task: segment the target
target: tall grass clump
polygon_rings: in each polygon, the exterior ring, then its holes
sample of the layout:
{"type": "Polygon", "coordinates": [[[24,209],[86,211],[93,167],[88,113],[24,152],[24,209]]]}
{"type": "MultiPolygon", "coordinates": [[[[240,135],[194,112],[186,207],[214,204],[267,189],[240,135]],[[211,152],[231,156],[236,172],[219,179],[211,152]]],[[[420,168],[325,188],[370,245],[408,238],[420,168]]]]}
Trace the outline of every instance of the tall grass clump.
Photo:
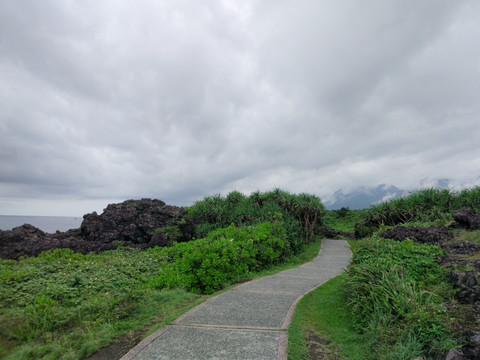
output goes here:
{"type": "Polygon", "coordinates": [[[294,253],[298,253],[304,244],[311,242],[318,230],[325,212],[325,208],[318,197],[308,194],[295,195],[279,189],[264,193],[256,192],[246,196],[235,190],[224,197],[217,195],[207,197],[191,206],[188,210],[188,216],[197,220],[196,232],[198,237],[206,237],[210,231],[234,224],[239,227],[255,225],[267,221],[281,220],[289,243],[289,249],[294,253]]]}
{"type": "Polygon", "coordinates": [[[410,359],[417,356],[435,357],[457,344],[452,334],[445,311],[444,302],[453,296],[453,290],[447,280],[445,270],[436,263],[436,258],[444,252],[441,248],[429,245],[417,244],[409,240],[399,242],[373,237],[359,242],[348,271],[345,288],[356,326],[369,340],[374,359],[410,359]]]}
{"type": "Polygon", "coordinates": [[[480,211],[480,187],[477,187],[469,189],[464,189],[457,193],[454,199],[454,203],[455,209],[468,208],[476,211],[480,211]]]}
{"type": "Polygon", "coordinates": [[[392,226],[415,221],[425,222],[442,221],[451,220],[451,212],[463,208],[470,208],[480,212],[480,187],[476,187],[471,189],[465,189],[459,192],[452,191],[448,189],[422,189],[407,196],[391,200],[381,204],[371,206],[366,212],[363,218],[356,225],[355,230],[357,237],[362,237],[369,236],[382,225],[392,226]]]}

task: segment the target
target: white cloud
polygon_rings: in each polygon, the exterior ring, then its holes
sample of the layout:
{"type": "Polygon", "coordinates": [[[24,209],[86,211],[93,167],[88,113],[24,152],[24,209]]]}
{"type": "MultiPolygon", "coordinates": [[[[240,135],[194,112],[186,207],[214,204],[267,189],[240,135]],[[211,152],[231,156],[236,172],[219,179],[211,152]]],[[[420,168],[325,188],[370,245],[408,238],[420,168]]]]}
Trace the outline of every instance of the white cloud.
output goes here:
{"type": "Polygon", "coordinates": [[[329,3],[281,1],[209,1],[196,3],[159,1],[63,2],[4,2],[0,3],[0,197],[3,201],[0,214],[62,212],[69,201],[75,208],[112,199],[155,197],[176,205],[188,204],[206,195],[236,189],[247,192],[278,187],[297,192],[312,192],[328,199],[338,188],[346,192],[355,188],[390,184],[407,190],[448,178],[451,187],[478,182],[480,169],[478,143],[480,137],[478,96],[480,92],[480,52],[475,45],[480,39],[480,6],[475,0],[451,1],[384,2],[379,0],[361,4],[349,0],[329,3]]]}

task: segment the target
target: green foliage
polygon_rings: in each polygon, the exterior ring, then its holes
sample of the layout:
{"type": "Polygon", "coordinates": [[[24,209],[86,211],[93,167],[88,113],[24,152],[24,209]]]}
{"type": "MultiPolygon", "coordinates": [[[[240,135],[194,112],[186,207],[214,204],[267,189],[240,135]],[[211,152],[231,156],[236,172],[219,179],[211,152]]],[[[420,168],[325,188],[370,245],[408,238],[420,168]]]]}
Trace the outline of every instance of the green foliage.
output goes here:
{"type": "Polygon", "coordinates": [[[234,225],[213,231],[205,238],[190,242],[177,244],[171,248],[151,250],[150,252],[157,252],[161,258],[170,262],[162,272],[148,281],[150,285],[157,288],[180,286],[187,290],[209,294],[221,288],[227,283],[242,277],[249,273],[263,269],[284,259],[288,251],[284,230],[279,222],[273,223],[267,222],[252,226],[238,228],[234,225]]]}
{"type": "Polygon", "coordinates": [[[196,228],[197,237],[206,237],[210,231],[234,224],[238,227],[255,225],[263,222],[281,218],[289,244],[289,249],[294,253],[298,253],[304,244],[312,241],[325,213],[325,209],[319,198],[313,195],[305,194],[294,195],[279,189],[263,193],[256,192],[247,197],[236,190],[223,197],[216,195],[207,197],[191,206],[188,210],[188,216],[198,219],[199,223],[196,228]]]}
{"type": "MultiPolygon", "coordinates": [[[[363,218],[366,210],[349,210],[345,212],[343,211],[339,213],[341,210],[326,211],[325,215],[322,219],[322,223],[338,231],[353,232],[355,231],[355,227],[359,220],[363,218]]],[[[348,209],[347,207],[343,209],[348,209]]]]}
{"type": "Polygon", "coordinates": [[[455,209],[470,208],[476,211],[480,211],[480,187],[476,187],[469,189],[464,189],[457,193],[455,193],[454,202],[455,209]]]}
{"type": "Polygon", "coordinates": [[[157,233],[161,233],[165,234],[168,240],[172,243],[178,240],[182,233],[180,229],[177,225],[169,225],[171,226],[166,226],[162,228],[159,228],[154,231],[157,233]]]}
{"type": "Polygon", "coordinates": [[[354,229],[355,238],[360,239],[372,236],[377,229],[377,228],[372,226],[368,226],[365,221],[360,221],[355,224],[354,229]]]}
{"type": "Polygon", "coordinates": [[[465,189],[459,192],[455,192],[448,189],[425,189],[417,191],[408,196],[399,198],[377,205],[371,206],[366,213],[363,219],[358,222],[356,226],[356,234],[358,231],[358,237],[370,236],[374,230],[378,228],[382,225],[388,225],[392,226],[412,222],[427,222],[440,221],[444,222],[451,219],[451,212],[458,209],[469,208],[480,212],[480,187],[476,187],[471,189],[465,189]]]}
{"type": "Polygon", "coordinates": [[[158,290],[147,287],[148,279],[162,270],[163,266],[153,253],[130,249],[110,251],[99,254],[84,255],[65,249],[59,249],[54,251],[46,252],[35,258],[29,258],[18,261],[0,260],[0,357],[8,359],[54,359],[63,358],[76,359],[83,358],[99,347],[108,344],[114,337],[139,327],[148,322],[163,309],[167,313],[176,314],[176,307],[188,305],[196,296],[181,290],[158,290]]]}
{"type": "MultiPolygon", "coordinates": [[[[200,297],[183,289],[209,293],[237,279],[251,277],[254,271],[268,271],[274,263],[278,270],[289,251],[285,233],[280,221],[239,228],[233,225],[213,232],[205,238],[187,243],[179,243],[167,248],[155,248],[144,251],[125,248],[98,254],[83,255],[66,249],[60,249],[44,253],[35,258],[29,258],[18,261],[0,259],[0,358],[11,359],[78,359],[86,357],[100,347],[109,344],[113,338],[152,323],[154,317],[159,324],[165,324],[179,316],[179,309],[185,309],[200,297]]],[[[319,252],[319,240],[307,245],[308,258],[300,258],[301,252],[297,257],[288,259],[292,265],[309,260],[319,252]]]]}
{"type": "Polygon", "coordinates": [[[334,210],[338,217],[343,218],[347,215],[350,211],[349,207],[343,207],[337,210],[334,210]]]}
{"type": "Polygon", "coordinates": [[[444,305],[444,300],[453,294],[451,286],[447,281],[445,271],[435,260],[438,256],[443,254],[443,250],[435,246],[416,244],[410,240],[396,242],[375,237],[361,241],[357,246],[347,275],[346,290],[357,328],[364,332],[371,341],[371,346],[378,359],[411,358],[399,356],[402,351],[406,354],[419,353],[429,356],[437,355],[455,344],[448,325],[444,305]]]}

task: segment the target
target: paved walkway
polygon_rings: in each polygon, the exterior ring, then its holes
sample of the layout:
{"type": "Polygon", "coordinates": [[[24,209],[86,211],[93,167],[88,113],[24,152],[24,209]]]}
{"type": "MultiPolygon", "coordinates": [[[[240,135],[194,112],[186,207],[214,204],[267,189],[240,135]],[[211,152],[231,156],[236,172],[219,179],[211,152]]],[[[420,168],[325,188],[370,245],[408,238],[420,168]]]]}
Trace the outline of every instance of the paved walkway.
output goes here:
{"type": "Polygon", "coordinates": [[[304,295],[342,272],[347,266],[352,256],[347,242],[343,240],[323,240],[321,252],[313,261],[295,268],[245,283],[208,300],[178,318],[174,323],[159,330],[144,340],[120,360],[143,360],[164,359],[185,360],[219,359],[286,360],[287,328],[296,305],[304,295]]]}

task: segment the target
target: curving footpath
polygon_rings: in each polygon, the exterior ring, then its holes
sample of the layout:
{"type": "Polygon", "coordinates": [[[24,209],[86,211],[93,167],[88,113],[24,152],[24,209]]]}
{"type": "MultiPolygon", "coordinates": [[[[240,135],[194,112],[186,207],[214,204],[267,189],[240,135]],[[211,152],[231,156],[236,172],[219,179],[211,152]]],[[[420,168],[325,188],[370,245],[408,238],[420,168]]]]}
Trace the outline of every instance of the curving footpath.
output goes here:
{"type": "Polygon", "coordinates": [[[174,323],[159,330],[145,339],[124,356],[121,360],[186,359],[184,360],[223,359],[286,360],[287,328],[296,305],[303,296],[342,272],[348,265],[351,258],[351,253],[347,242],[343,240],[323,240],[319,255],[312,261],[301,266],[245,283],[209,299],[178,318],[174,323]]]}

